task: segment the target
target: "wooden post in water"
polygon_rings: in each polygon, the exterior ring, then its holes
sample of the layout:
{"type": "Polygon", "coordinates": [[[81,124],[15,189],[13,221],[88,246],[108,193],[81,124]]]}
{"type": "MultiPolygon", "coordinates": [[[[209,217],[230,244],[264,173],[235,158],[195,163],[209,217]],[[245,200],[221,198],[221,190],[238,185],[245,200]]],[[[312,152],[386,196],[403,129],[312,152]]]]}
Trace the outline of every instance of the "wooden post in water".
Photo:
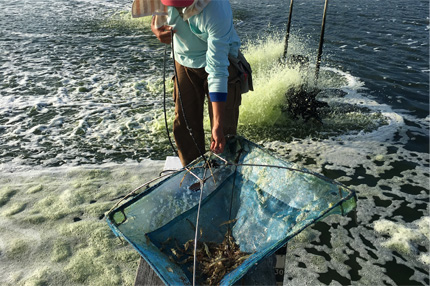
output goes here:
{"type": "Polygon", "coordinates": [[[318,53],[316,65],[315,78],[315,82],[317,82],[319,75],[320,66],[321,62],[322,51],[324,39],[325,23],[326,19],[326,15],[328,4],[328,0],[325,0],[325,4],[324,8],[322,24],[320,38],[318,53]]]}
{"type": "Polygon", "coordinates": [[[283,58],[286,59],[288,46],[289,35],[290,33],[291,20],[293,5],[293,0],[291,0],[290,4],[288,20],[287,25],[286,37],[285,41],[284,50],[283,58]]]}

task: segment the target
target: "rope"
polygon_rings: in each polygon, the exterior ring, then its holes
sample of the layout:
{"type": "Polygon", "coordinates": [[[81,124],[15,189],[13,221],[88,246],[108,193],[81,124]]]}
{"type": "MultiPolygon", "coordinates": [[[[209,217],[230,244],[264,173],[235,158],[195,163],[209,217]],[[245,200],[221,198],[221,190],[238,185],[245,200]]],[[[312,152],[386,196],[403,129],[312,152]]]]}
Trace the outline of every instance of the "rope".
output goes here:
{"type": "Polygon", "coordinates": [[[166,101],[166,71],[167,51],[167,45],[165,45],[163,63],[163,94],[164,92],[163,98],[163,102],[164,118],[166,131],[168,139],[170,143],[170,145],[175,154],[179,157],[178,153],[175,148],[171,139],[167,121],[166,101]]]}
{"type": "MultiPolygon", "coordinates": [[[[200,178],[200,194],[198,207],[196,221],[195,237],[194,242],[193,264],[193,286],[195,286],[196,280],[196,272],[197,256],[196,258],[197,252],[198,233],[199,225],[199,219],[201,206],[203,190],[205,180],[201,180],[200,178]]],[[[203,178],[205,178],[206,174],[207,168],[205,168],[203,178]]]]}
{"type": "MultiPolygon", "coordinates": [[[[171,31],[171,37],[172,41],[171,41],[173,61],[174,67],[174,72],[177,89],[179,101],[180,106],[186,127],[192,139],[194,144],[198,151],[201,157],[205,161],[205,165],[210,169],[210,166],[204,154],[198,145],[194,136],[193,131],[188,122],[184,108],[182,98],[176,65],[175,55],[174,50],[174,43],[173,39],[174,35],[173,28],[171,31]]],[[[196,257],[198,237],[198,232],[199,218],[202,198],[203,190],[207,168],[205,168],[204,172],[203,179],[201,179],[190,170],[187,169],[191,174],[199,180],[200,184],[200,195],[197,214],[196,221],[196,225],[194,245],[193,270],[193,286],[195,286],[196,281],[195,277],[196,275],[196,271],[197,257],[196,257]]],[[[167,122],[166,127],[167,129],[167,122]]]]}

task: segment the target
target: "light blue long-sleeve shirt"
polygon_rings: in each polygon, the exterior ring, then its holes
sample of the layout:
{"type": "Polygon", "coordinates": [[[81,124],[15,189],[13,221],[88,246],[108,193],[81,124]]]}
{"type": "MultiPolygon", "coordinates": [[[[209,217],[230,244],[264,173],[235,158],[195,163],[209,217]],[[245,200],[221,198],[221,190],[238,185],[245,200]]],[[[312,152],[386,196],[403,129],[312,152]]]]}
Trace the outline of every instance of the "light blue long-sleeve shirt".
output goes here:
{"type": "Polygon", "coordinates": [[[201,12],[189,18],[188,21],[184,21],[176,8],[168,7],[168,25],[173,27],[176,32],[174,38],[174,48],[175,58],[177,62],[186,67],[195,68],[200,68],[204,67],[208,75],[208,81],[209,95],[212,102],[221,101],[226,101],[228,86],[228,67],[229,65],[228,54],[237,57],[240,44],[240,40],[234,28],[231,7],[228,0],[212,0],[201,12]]]}

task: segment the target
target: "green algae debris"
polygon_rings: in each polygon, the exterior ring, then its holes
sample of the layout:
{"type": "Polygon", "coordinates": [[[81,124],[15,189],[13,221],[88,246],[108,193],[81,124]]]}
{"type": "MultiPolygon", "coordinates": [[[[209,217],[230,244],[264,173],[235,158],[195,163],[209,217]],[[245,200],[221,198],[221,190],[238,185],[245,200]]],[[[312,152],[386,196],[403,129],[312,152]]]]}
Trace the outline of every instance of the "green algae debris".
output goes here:
{"type": "Polygon", "coordinates": [[[15,259],[20,257],[29,250],[29,246],[27,242],[25,240],[18,238],[19,239],[15,239],[10,242],[7,249],[6,250],[7,257],[11,259],[15,259]]]}
{"type": "Polygon", "coordinates": [[[62,239],[60,240],[55,240],[52,252],[51,259],[54,262],[58,262],[63,261],[70,257],[72,253],[71,250],[71,246],[69,242],[62,239]]]}
{"type": "Polygon", "coordinates": [[[140,258],[140,256],[135,250],[131,249],[123,249],[125,250],[117,251],[114,256],[115,260],[116,260],[124,262],[134,262],[139,260],[140,258]]]}
{"type": "Polygon", "coordinates": [[[83,204],[85,201],[85,195],[80,192],[76,190],[72,190],[68,189],[64,191],[63,191],[59,197],[60,203],[61,204],[66,207],[72,207],[83,204]]]}
{"type": "Polygon", "coordinates": [[[83,283],[87,285],[106,285],[102,276],[109,276],[110,285],[121,285],[121,274],[118,266],[114,266],[107,262],[108,257],[104,256],[98,249],[92,248],[86,248],[77,251],[75,255],[71,259],[69,263],[64,269],[68,277],[73,281],[83,283]]]}
{"type": "Polygon", "coordinates": [[[16,202],[18,203],[13,203],[7,210],[3,212],[3,215],[8,216],[12,216],[23,211],[26,207],[26,203],[16,202]]]}
{"type": "Polygon", "coordinates": [[[106,224],[102,221],[83,220],[75,223],[62,224],[59,228],[59,241],[54,244],[54,250],[51,258],[57,260],[68,262],[64,269],[66,275],[71,281],[88,285],[132,285],[132,280],[134,269],[131,272],[123,270],[125,265],[137,265],[139,257],[137,253],[127,246],[119,245],[119,241],[115,237],[106,224]],[[61,240],[67,240],[67,243],[62,243],[61,240]]]}
{"type": "Polygon", "coordinates": [[[86,214],[92,216],[100,218],[104,217],[104,213],[110,210],[113,204],[111,203],[113,202],[101,202],[99,203],[95,203],[83,206],[83,208],[86,214]]]}
{"type": "Polygon", "coordinates": [[[44,188],[42,184],[40,184],[29,188],[26,193],[28,194],[32,194],[37,193],[43,190],[44,188]]]}
{"type": "Polygon", "coordinates": [[[32,215],[28,215],[24,218],[21,220],[24,222],[26,222],[37,225],[40,224],[41,224],[48,220],[47,219],[44,215],[38,214],[34,214],[32,215]]]}
{"type": "Polygon", "coordinates": [[[17,192],[17,190],[11,189],[9,187],[5,187],[0,190],[0,207],[4,205],[9,202],[9,201],[17,192]]]}
{"type": "Polygon", "coordinates": [[[48,286],[49,284],[48,278],[49,276],[49,270],[46,268],[41,268],[43,269],[39,269],[33,272],[31,276],[25,281],[24,286],[48,286]]]}
{"type": "Polygon", "coordinates": [[[20,174],[15,173],[0,179],[4,183],[0,188],[0,217],[2,224],[0,231],[0,265],[5,266],[0,273],[0,281],[9,281],[13,285],[111,285],[132,286],[139,260],[139,255],[130,245],[126,245],[116,238],[104,219],[104,215],[115,203],[116,198],[129,192],[144,181],[156,176],[163,165],[151,161],[151,172],[143,171],[144,164],[111,168],[92,169],[78,168],[53,169],[48,172],[36,172],[29,176],[27,172],[20,174]],[[21,189],[23,196],[19,196],[21,189]]]}

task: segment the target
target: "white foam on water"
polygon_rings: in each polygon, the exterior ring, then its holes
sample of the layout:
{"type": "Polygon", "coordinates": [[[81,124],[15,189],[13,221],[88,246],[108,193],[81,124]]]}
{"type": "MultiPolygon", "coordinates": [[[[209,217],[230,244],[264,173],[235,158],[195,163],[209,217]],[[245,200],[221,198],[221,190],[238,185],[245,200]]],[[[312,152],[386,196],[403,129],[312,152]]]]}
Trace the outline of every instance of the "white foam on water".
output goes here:
{"type": "MultiPolygon", "coordinates": [[[[406,227],[405,226],[391,221],[385,220],[379,220],[374,223],[374,227],[377,232],[383,234],[387,234],[392,237],[380,244],[383,246],[395,250],[403,254],[409,254],[418,252],[417,248],[414,246],[414,242],[422,239],[422,236],[426,234],[419,229],[414,229],[406,227]]],[[[429,218],[427,216],[427,224],[429,218]]],[[[423,229],[428,231],[428,229],[423,229]]]]}
{"type": "Polygon", "coordinates": [[[385,266],[393,262],[402,265],[413,274],[409,279],[425,285],[427,277],[422,271],[427,270],[429,244],[428,229],[429,225],[427,208],[429,184],[428,169],[429,160],[428,155],[406,150],[400,146],[396,146],[397,150],[393,152],[391,144],[385,141],[393,136],[379,136],[376,130],[371,138],[364,136],[363,141],[361,134],[355,138],[318,140],[308,139],[296,140],[290,143],[274,142],[265,144],[269,149],[279,150],[289,160],[304,162],[310,157],[315,163],[306,165],[306,167],[318,172],[332,172],[339,173],[337,180],[348,184],[354,180],[361,180],[350,187],[358,191],[357,214],[358,226],[346,227],[352,223],[350,218],[329,218],[319,225],[328,225],[329,232],[320,230],[315,233],[322,239],[330,242],[319,243],[318,239],[310,239],[306,242],[293,240],[292,250],[287,258],[286,283],[296,285],[321,283],[321,277],[325,275],[329,269],[334,270],[341,276],[364,285],[396,284],[391,276],[386,274],[385,266]],[[405,222],[411,218],[402,216],[400,209],[406,207],[415,211],[416,220],[412,223],[405,222]],[[409,162],[412,166],[403,171],[396,171],[395,166],[401,162],[409,162]],[[351,260],[355,266],[355,270],[350,267],[351,260]],[[358,176],[357,171],[362,169],[362,175],[358,176]],[[376,230],[369,227],[373,223],[376,230]],[[357,276],[352,278],[351,272],[357,276]]]}
{"type": "Polygon", "coordinates": [[[338,283],[345,284],[352,282],[364,285],[396,284],[399,278],[387,274],[387,267],[392,267],[393,262],[413,274],[408,279],[414,283],[426,284],[428,278],[425,274],[429,262],[428,207],[429,177],[428,166],[430,161],[429,154],[406,150],[403,146],[414,139],[413,135],[428,136],[429,118],[419,119],[402,110],[394,110],[390,107],[364,95],[366,91],[361,81],[350,74],[331,68],[322,68],[344,78],[344,85],[338,87],[347,94],[343,97],[326,98],[328,103],[345,103],[366,108],[383,116],[385,123],[370,131],[349,132],[325,139],[315,138],[294,139],[290,142],[275,141],[263,143],[265,147],[274,150],[288,160],[303,164],[308,168],[319,173],[338,174],[336,179],[347,184],[354,182],[351,187],[357,191],[358,199],[357,215],[358,225],[351,228],[351,218],[330,217],[319,224],[318,231],[311,229],[306,230],[304,235],[300,235],[289,244],[289,252],[284,283],[288,285],[309,285],[338,283]],[[405,213],[405,207],[413,212],[416,218],[413,223],[407,222],[411,219],[405,213]],[[417,123],[413,126],[406,125],[405,119],[417,123]],[[405,170],[397,169],[399,165],[405,165],[405,170]],[[329,275],[330,271],[336,272],[339,276],[329,275]],[[321,225],[326,226],[328,230],[320,230],[321,225]],[[374,229],[367,226],[374,225],[374,229]]]}

